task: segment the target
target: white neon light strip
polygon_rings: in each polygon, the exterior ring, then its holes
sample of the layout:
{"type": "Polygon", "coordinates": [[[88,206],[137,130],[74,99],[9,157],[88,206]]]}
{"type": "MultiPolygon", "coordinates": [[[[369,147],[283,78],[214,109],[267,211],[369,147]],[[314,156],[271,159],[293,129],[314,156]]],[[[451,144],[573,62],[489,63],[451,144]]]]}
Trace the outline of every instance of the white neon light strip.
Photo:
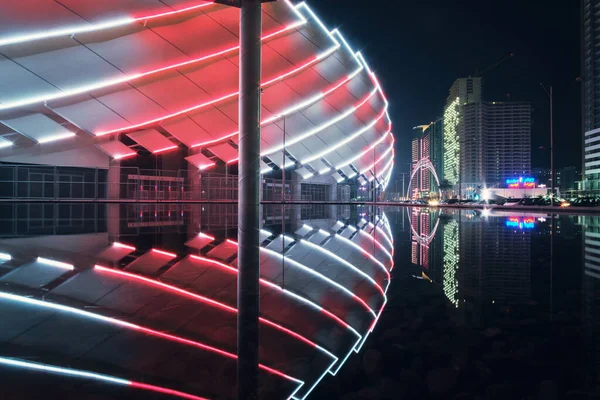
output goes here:
{"type": "Polygon", "coordinates": [[[355,243],[348,239],[340,235],[336,234],[336,238],[337,237],[354,248],[370,258],[370,259],[382,269],[386,275],[388,280],[388,285],[391,278],[390,274],[386,267],[377,259],[370,253],[355,243]]]}
{"type": "MultiPolygon", "coordinates": [[[[286,146],[290,146],[298,143],[310,137],[315,135],[324,130],[332,126],[351,115],[358,109],[368,102],[377,92],[377,88],[374,88],[360,103],[356,105],[351,107],[345,111],[341,114],[325,123],[310,130],[291,139],[286,142],[286,146]]],[[[262,152],[265,155],[269,155],[281,150],[283,150],[283,145],[278,145],[262,152]]]]}
{"type": "Polygon", "coordinates": [[[60,268],[68,270],[74,270],[74,266],[71,264],[66,263],[53,260],[41,257],[37,257],[36,261],[43,264],[60,268]]]}
{"type": "Polygon", "coordinates": [[[137,152],[130,152],[132,153],[122,154],[118,154],[114,156],[114,159],[117,160],[123,159],[132,156],[137,155],[137,152]]]}
{"type": "MultiPolygon", "coordinates": [[[[234,92],[198,105],[182,110],[140,123],[119,128],[107,131],[96,132],[95,135],[100,136],[139,128],[150,125],[200,109],[238,96],[239,92],[234,92]]],[[[266,83],[260,84],[263,86],[279,81],[284,76],[288,76],[296,73],[305,68],[321,60],[317,57],[293,70],[266,83]]],[[[333,47],[325,53],[331,54],[337,50],[337,47],[333,47]]],[[[211,142],[220,141],[224,139],[235,135],[235,132],[220,139],[211,142]]],[[[206,143],[196,144],[190,147],[197,147],[206,143]]]]}
{"type": "Polygon", "coordinates": [[[129,17],[125,17],[99,23],[67,27],[28,34],[11,36],[0,40],[0,46],[3,46],[61,36],[66,36],[109,29],[147,20],[154,19],[171,15],[186,12],[213,5],[212,2],[198,5],[182,9],[149,16],[145,16],[137,18],[129,17]]]}
{"type": "Polygon", "coordinates": [[[12,260],[12,256],[10,254],[4,253],[0,253],[0,260],[7,261],[8,261],[12,260]]]}
{"type": "Polygon", "coordinates": [[[380,249],[389,257],[389,259],[393,261],[393,257],[385,247],[378,241],[369,234],[363,230],[359,230],[359,232],[368,237],[376,244],[377,244],[380,249]]]}
{"type": "Polygon", "coordinates": [[[75,133],[71,132],[69,133],[59,134],[45,137],[38,140],[37,142],[41,144],[49,143],[52,142],[72,137],[76,136],[75,135],[75,133]]]}
{"type": "Polygon", "coordinates": [[[123,379],[107,375],[69,368],[58,367],[46,364],[38,363],[11,358],[0,357],[0,365],[30,370],[34,370],[52,374],[63,375],[76,378],[90,379],[134,388],[178,397],[190,400],[208,400],[201,397],[167,388],[147,384],[123,379]]]}
{"type": "MultiPolygon", "coordinates": [[[[282,255],[276,252],[265,248],[261,248],[261,251],[263,251],[287,262],[295,266],[324,281],[340,290],[352,298],[360,303],[365,309],[375,317],[376,317],[376,314],[370,306],[365,302],[353,293],[348,289],[329,278],[314,270],[296,261],[282,255]]],[[[293,240],[292,238],[286,237],[285,238],[293,240]]]]}
{"type": "MultiPolygon", "coordinates": [[[[94,265],[96,270],[107,273],[120,276],[164,289],[169,292],[176,293],[182,296],[229,311],[229,312],[238,313],[237,309],[217,301],[195,293],[190,292],[175,286],[164,283],[160,281],[144,277],[143,276],[105,267],[98,265],[94,265]]],[[[274,327],[278,330],[287,334],[317,349],[337,361],[337,357],[325,349],[314,342],[299,334],[267,319],[260,317],[261,322],[274,327]]]]}
{"type": "MultiPolygon", "coordinates": [[[[54,100],[72,96],[97,90],[124,83],[130,82],[147,76],[171,70],[198,63],[239,50],[239,46],[235,46],[197,58],[183,62],[140,73],[128,75],[125,77],[113,79],[108,79],[101,82],[77,87],[72,89],[63,91],[59,93],[32,97],[7,103],[0,105],[0,110],[2,110],[29,105],[41,102],[54,100]]],[[[270,34],[266,35],[261,38],[263,41],[287,31],[295,29],[306,23],[305,19],[291,24],[281,29],[270,34]]]]}
{"type": "Polygon", "coordinates": [[[97,380],[128,386],[132,383],[128,380],[122,379],[105,375],[78,370],[58,367],[51,366],[49,365],[22,361],[15,359],[0,357],[0,364],[8,366],[23,368],[64,375],[82,378],[97,380]]]}
{"type": "MultiPolygon", "coordinates": [[[[311,162],[317,159],[321,158],[345,145],[355,139],[359,137],[372,128],[385,116],[387,115],[387,104],[383,111],[373,120],[367,125],[363,127],[354,133],[332,146],[328,146],[325,150],[319,153],[313,155],[305,159],[301,160],[302,164],[311,162]]],[[[391,130],[391,120],[389,129],[391,130]]]]}
{"type": "MultiPolygon", "coordinates": [[[[268,281],[261,279],[261,283],[280,291],[291,297],[292,297],[305,304],[329,316],[350,330],[353,334],[357,336],[357,341],[350,349],[344,358],[337,364],[337,368],[333,371],[332,368],[335,364],[331,365],[328,371],[331,375],[335,375],[343,366],[351,354],[353,354],[355,349],[359,346],[363,339],[363,335],[359,334],[356,330],[333,314],[307,299],[277,285],[268,281]]],[[[305,399],[310,393],[310,390],[303,398],[305,399]]]]}
{"type": "MultiPolygon", "coordinates": [[[[130,130],[146,126],[159,122],[209,106],[226,100],[238,96],[240,92],[235,92],[223,96],[195,106],[169,114],[147,121],[141,123],[106,131],[96,132],[95,135],[100,136],[108,134],[130,130]]],[[[272,79],[261,83],[261,87],[268,86],[311,66],[312,65],[331,55],[341,47],[340,43],[331,36],[330,36],[334,42],[334,46],[319,54],[306,63],[272,79]]],[[[191,147],[196,147],[199,145],[195,145],[191,147]]],[[[228,135],[233,136],[234,134],[228,135]]]]}
{"type": "Polygon", "coordinates": [[[318,93],[310,98],[288,108],[281,111],[275,115],[268,118],[261,122],[261,125],[265,125],[280,119],[295,112],[308,107],[313,104],[321,100],[328,95],[335,91],[339,88],[347,83],[355,77],[365,68],[361,66],[346,77],[338,83],[326,91],[318,93]]]}
{"type": "MultiPolygon", "coordinates": [[[[341,319],[310,300],[303,297],[276,284],[260,278],[260,283],[279,291],[326,315],[344,327],[350,330],[357,337],[357,341],[350,349],[341,362],[337,363],[337,368],[333,372],[332,368],[336,363],[332,363],[324,375],[328,373],[335,375],[341,368],[349,357],[361,343],[363,339],[362,335],[358,333],[355,329],[341,319]]],[[[192,255],[190,257],[201,261],[208,262],[230,271],[236,275],[239,271],[235,268],[218,261],[192,255]]],[[[281,258],[280,254],[261,247],[261,251],[265,251],[281,258]]],[[[318,383],[322,377],[313,386],[301,399],[305,399],[312,390],[318,383]]],[[[227,241],[237,246],[237,243],[231,240],[227,241]]],[[[287,257],[286,261],[290,261],[287,257]]]]}
{"type": "MultiPolygon", "coordinates": [[[[359,69],[356,70],[342,80],[342,81],[328,89],[327,91],[321,92],[308,99],[281,111],[266,119],[261,122],[261,126],[263,126],[278,120],[293,113],[305,108],[321,100],[347,83],[355,77],[365,68],[361,65],[359,69]]],[[[193,148],[202,146],[203,148],[208,146],[232,137],[239,134],[239,131],[237,131],[217,139],[192,145],[193,148]]],[[[239,160],[237,159],[226,161],[229,163],[239,160]]],[[[261,171],[269,171],[273,169],[269,168],[268,170],[265,168],[261,171]]],[[[262,153],[261,155],[266,155],[266,153],[262,153]]]]}
{"type": "MultiPolygon", "coordinates": [[[[368,148],[366,150],[350,159],[345,161],[340,164],[335,166],[335,169],[338,170],[351,164],[362,157],[370,152],[377,146],[387,139],[387,137],[391,135],[391,125],[390,123],[390,127],[382,137],[380,138],[368,148]]],[[[393,139],[393,134],[392,137],[393,139]]]]}
{"type": "Polygon", "coordinates": [[[385,291],[374,279],[364,272],[352,264],[328,250],[303,239],[302,238],[301,242],[309,246],[330,257],[344,265],[353,270],[367,280],[383,295],[384,299],[386,299],[385,291]]]}
{"type": "Polygon", "coordinates": [[[390,147],[381,155],[379,159],[369,166],[364,168],[360,170],[360,174],[363,174],[368,171],[375,168],[377,165],[384,161],[385,157],[391,152],[395,149],[394,148],[393,142],[390,147]]]}
{"type": "Polygon", "coordinates": [[[118,242],[114,242],[113,245],[113,246],[126,249],[133,251],[136,251],[136,248],[132,246],[126,245],[118,242]]]}
{"type": "Polygon", "coordinates": [[[379,174],[380,177],[384,175],[386,175],[385,174],[389,168],[393,167],[394,163],[394,158],[393,155],[389,162],[383,169],[379,174]]]}
{"type": "Polygon", "coordinates": [[[7,148],[13,146],[13,142],[10,141],[3,138],[0,138],[0,149],[7,148]]]}
{"type": "MultiPolygon", "coordinates": [[[[33,305],[41,307],[65,312],[119,326],[150,335],[182,344],[212,352],[232,359],[237,359],[236,355],[220,349],[197,342],[170,334],[164,332],[158,331],[135,324],[109,317],[58,304],[3,292],[0,292],[0,299],[3,299],[33,305]]],[[[259,368],[299,384],[298,390],[305,382],[292,377],[272,368],[259,364],[259,368]]]]}
{"type": "Polygon", "coordinates": [[[382,218],[376,217],[376,221],[381,221],[381,224],[377,224],[384,227],[384,229],[385,227],[387,232],[382,232],[386,237],[386,239],[391,248],[393,249],[393,237],[389,227],[389,221],[388,223],[386,216],[385,218],[385,214],[383,214],[384,218],[382,218]]]}
{"type": "Polygon", "coordinates": [[[380,235],[384,237],[386,241],[390,248],[391,249],[393,249],[393,244],[383,230],[378,226],[377,227],[376,225],[375,230],[380,232],[380,235]]]}

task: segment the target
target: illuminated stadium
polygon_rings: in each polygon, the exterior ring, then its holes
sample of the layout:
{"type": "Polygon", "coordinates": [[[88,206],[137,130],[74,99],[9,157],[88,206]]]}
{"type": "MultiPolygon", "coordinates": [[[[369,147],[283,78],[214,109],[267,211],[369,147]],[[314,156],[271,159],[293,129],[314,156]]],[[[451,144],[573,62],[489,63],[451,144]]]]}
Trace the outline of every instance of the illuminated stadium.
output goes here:
{"type": "MultiPolygon", "coordinates": [[[[45,199],[65,201],[4,201],[0,207],[0,232],[0,336],[0,373],[5,379],[0,391],[1,398],[27,398],[164,399],[232,399],[236,390],[238,293],[238,216],[237,201],[238,149],[239,9],[208,2],[188,0],[109,0],[89,3],[78,0],[34,0],[4,4],[0,23],[0,198],[12,200],[45,199]]],[[[361,53],[354,51],[339,31],[327,28],[305,3],[278,1],[263,4],[261,119],[262,200],[343,201],[386,189],[394,165],[394,139],[385,94],[361,53]]],[[[263,205],[260,212],[260,287],[259,394],[262,399],[304,399],[362,348],[385,308],[393,261],[393,241],[389,222],[381,210],[301,204],[295,208],[263,205]]]]}
{"type": "MultiPolygon", "coordinates": [[[[239,9],[201,1],[181,0],[107,0],[90,4],[76,0],[42,1],[14,2],[4,6],[0,27],[0,49],[3,56],[0,66],[0,184],[3,198],[26,198],[211,199],[236,198],[235,188],[218,194],[210,188],[216,185],[206,177],[226,176],[227,185],[235,186],[238,156],[238,51],[239,9]]],[[[347,200],[357,188],[385,189],[393,168],[394,140],[384,92],[362,54],[353,50],[338,30],[327,28],[305,3],[278,2],[263,4],[261,132],[261,171],[265,176],[264,199],[268,200],[270,188],[283,186],[268,180],[280,180],[284,168],[286,194],[300,199],[347,200]]]]}
{"type": "MultiPolygon", "coordinates": [[[[0,372],[4,378],[0,390],[0,398],[39,398],[42,394],[51,398],[103,399],[233,399],[235,393],[238,244],[227,228],[236,217],[234,205],[208,204],[202,207],[178,204],[83,204],[84,208],[107,207],[112,218],[60,218],[55,226],[33,227],[0,236],[0,317],[4,323],[0,333],[0,372]],[[137,215],[151,210],[160,214],[150,221],[138,222],[137,215]],[[230,216],[222,209],[229,206],[230,216]]],[[[288,208],[284,232],[280,222],[264,223],[260,232],[260,296],[259,382],[261,399],[307,399],[320,383],[337,375],[351,357],[356,357],[375,327],[386,305],[394,252],[390,224],[384,213],[370,214],[357,210],[347,215],[341,208],[328,218],[299,218],[296,209],[288,208]]],[[[277,212],[280,206],[264,206],[265,221],[277,212]]],[[[47,204],[21,204],[26,208],[47,209],[47,204]]],[[[52,204],[59,214],[71,204],[52,204]]]]}

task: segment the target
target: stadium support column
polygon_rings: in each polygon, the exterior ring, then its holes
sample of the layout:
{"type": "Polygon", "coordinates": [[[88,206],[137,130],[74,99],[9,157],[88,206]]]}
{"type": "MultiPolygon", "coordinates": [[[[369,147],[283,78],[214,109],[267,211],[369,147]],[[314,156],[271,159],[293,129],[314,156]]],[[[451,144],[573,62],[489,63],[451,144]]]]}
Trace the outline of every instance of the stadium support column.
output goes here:
{"type": "Polygon", "coordinates": [[[238,307],[237,346],[238,352],[237,383],[238,399],[249,400],[258,399],[258,351],[259,329],[259,215],[261,182],[260,177],[260,119],[261,37],[262,26],[261,0],[242,0],[241,5],[240,38],[239,113],[239,192],[238,215],[238,307]]]}

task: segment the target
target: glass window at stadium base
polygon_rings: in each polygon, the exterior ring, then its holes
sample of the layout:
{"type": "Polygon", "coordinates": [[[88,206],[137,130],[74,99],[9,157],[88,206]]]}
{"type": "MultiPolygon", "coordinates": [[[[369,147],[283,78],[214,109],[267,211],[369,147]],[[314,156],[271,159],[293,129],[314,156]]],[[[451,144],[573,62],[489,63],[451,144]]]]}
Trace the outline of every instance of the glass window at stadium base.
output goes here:
{"type": "MultiPolygon", "coordinates": [[[[598,352],[600,271],[598,253],[599,218],[533,214],[346,205],[272,205],[261,207],[260,344],[260,399],[319,399],[352,398],[368,392],[372,398],[434,398],[478,397],[501,393],[503,398],[598,398],[600,357],[598,352]]],[[[0,365],[1,399],[75,398],[80,399],[235,399],[236,355],[237,208],[235,204],[39,203],[0,203],[0,365]]]]}
{"type": "MultiPolygon", "coordinates": [[[[39,0],[39,10],[34,12],[22,2],[12,2],[0,18],[0,49],[6,60],[0,68],[0,198],[24,199],[187,200],[233,200],[237,198],[238,144],[239,8],[197,0],[105,2],[92,6],[74,1],[39,0]]],[[[284,0],[263,4],[261,127],[261,173],[263,177],[263,200],[331,201],[372,200],[383,196],[394,166],[394,139],[384,91],[362,54],[352,49],[339,30],[328,28],[306,3],[295,4],[284,0]]]]}

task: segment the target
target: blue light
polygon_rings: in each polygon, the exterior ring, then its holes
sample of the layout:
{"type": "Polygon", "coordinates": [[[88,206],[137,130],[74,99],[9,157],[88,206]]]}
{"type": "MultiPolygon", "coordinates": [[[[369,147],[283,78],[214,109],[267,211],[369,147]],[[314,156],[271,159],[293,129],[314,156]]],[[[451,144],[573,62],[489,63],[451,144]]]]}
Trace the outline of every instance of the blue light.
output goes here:
{"type": "Polygon", "coordinates": [[[505,222],[506,227],[516,229],[524,230],[531,229],[535,229],[535,219],[531,217],[520,218],[518,217],[509,217],[505,222]]]}

